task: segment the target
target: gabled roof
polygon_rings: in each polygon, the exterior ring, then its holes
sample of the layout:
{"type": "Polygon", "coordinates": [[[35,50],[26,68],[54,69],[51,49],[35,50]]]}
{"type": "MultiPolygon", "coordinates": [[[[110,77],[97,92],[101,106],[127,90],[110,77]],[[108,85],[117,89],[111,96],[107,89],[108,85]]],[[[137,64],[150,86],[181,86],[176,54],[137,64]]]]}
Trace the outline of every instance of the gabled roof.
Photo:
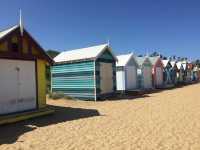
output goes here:
{"type": "Polygon", "coordinates": [[[152,65],[149,58],[150,57],[145,56],[143,57],[136,57],[136,60],[139,66],[142,66],[143,65],[145,61],[149,61],[150,64],[152,65]]]}
{"type": "Polygon", "coordinates": [[[197,66],[196,65],[193,69],[193,71],[198,71],[199,70],[197,66]]]}
{"type": "Polygon", "coordinates": [[[183,60],[182,63],[188,63],[188,61],[187,60],[183,60]]]}
{"type": "Polygon", "coordinates": [[[5,36],[13,31],[19,27],[19,25],[14,25],[16,26],[13,26],[7,29],[0,31],[0,39],[1,39],[5,36]]]}
{"type": "Polygon", "coordinates": [[[58,63],[59,62],[67,62],[72,61],[89,60],[95,60],[107,49],[109,50],[112,55],[115,59],[116,61],[117,59],[114,54],[113,54],[111,49],[108,44],[103,44],[101,45],[100,45],[84,48],[72,50],[62,52],[57,56],[54,58],[54,61],[58,63]]]}
{"type": "Polygon", "coordinates": [[[131,58],[134,59],[134,57],[133,53],[129,53],[129,54],[118,55],[117,57],[118,61],[117,60],[116,66],[126,66],[131,59],[131,58]]]}
{"type": "Polygon", "coordinates": [[[170,61],[171,66],[174,67],[175,67],[176,63],[176,61],[170,61]]]}
{"type": "Polygon", "coordinates": [[[187,63],[189,63],[185,60],[181,62],[184,70],[188,69],[187,68],[187,63]]]}
{"type": "Polygon", "coordinates": [[[169,62],[169,60],[162,60],[162,62],[164,66],[165,68],[169,62]]]}
{"type": "Polygon", "coordinates": [[[186,70],[187,68],[187,64],[185,63],[181,64],[183,65],[183,69],[186,70]]]}
{"type": "Polygon", "coordinates": [[[176,63],[178,69],[181,70],[179,69],[183,68],[182,61],[181,63],[180,61],[176,63]]]}
{"type": "Polygon", "coordinates": [[[145,60],[145,57],[136,57],[137,62],[139,66],[142,66],[145,60]]]}
{"type": "MultiPolygon", "coordinates": [[[[53,64],[53,61],[50,57],[46,52],[40,45],[31,35],[32,34],[28,33],[23,27],[24,32],[32,39],[30,40],[34,40],[33,41],[37,46],[44,57],[45,61],[46,60],[51,64],[53,64]]],[[[20,29],[20,25],[16,25],[14,26],[13,26],[10,28],[0,31],[0,40],[6,37],[7,35],[8,37],[10,33],[15,31],[16,30],[20,29]]]]}
{"type": "Polygon", "coordinates": [[[156,63],[160,58],[159,56],[154,56],[156,57],[149,57],[149,59],[152,65],[155,65],[156,63]]]}
{"type": "Polygon", "coordinates": [[[194,66],[191,62],[187,64],[188,69],[191,69],[189,70],[193,69],[194,66]]]}

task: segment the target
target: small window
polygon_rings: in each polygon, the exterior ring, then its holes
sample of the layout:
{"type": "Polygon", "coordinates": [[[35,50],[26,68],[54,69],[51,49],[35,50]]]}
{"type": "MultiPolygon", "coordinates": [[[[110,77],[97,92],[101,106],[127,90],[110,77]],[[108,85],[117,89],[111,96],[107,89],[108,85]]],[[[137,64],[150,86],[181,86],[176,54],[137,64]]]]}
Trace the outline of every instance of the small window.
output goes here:
{"type": "Polygon", "coordinates": [[[16,52],[15,53],[19,52],[18,44],[16,43],[12,43],[12,52],[16,52]]]}

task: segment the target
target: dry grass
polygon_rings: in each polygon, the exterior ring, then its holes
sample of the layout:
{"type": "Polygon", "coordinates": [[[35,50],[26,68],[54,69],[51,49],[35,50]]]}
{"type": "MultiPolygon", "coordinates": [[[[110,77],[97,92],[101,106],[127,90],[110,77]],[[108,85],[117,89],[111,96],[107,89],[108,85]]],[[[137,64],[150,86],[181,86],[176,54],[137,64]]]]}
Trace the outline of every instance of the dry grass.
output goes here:
{"type": "Polygon", "coordinates": [[[80,149],[84,149],[88,150],[93,149],[140,149],[144,150],[183,149],[191,149],[200,150],[200,84],[196,84],[180,88],[160,92],[147,95],[140,98],[97,102],[93,102],[57,100],[55,101],[49,100],[48,103],[57,110],[55,115],[35,119],[10,125],[0,127],[0,150],[9,149],[17,150],[28,149],[43,150],[80,149]]]}

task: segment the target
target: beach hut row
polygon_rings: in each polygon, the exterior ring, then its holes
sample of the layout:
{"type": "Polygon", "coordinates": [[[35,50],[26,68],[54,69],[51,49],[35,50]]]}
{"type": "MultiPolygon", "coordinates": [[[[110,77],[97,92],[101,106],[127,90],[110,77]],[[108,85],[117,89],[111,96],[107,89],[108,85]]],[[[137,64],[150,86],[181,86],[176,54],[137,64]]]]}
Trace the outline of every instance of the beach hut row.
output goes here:
{"type": "Polygon", "coordinates": [[[4,30],[0,31],[0,71],[0,124],[10,123],[30,118],[52,113],[55,112],[46,105],[46,65],[51,66],[51,92],[62,92],[66,95],[76,98],[87,100],[98,100],[114,94],[118,91],[120,92],[133,91],[140,91],[151,90],[155,88],[161,88],[171,86],[178,84],[190,83],[199,80],[200,76],[200,69],[187,61],[177,61],[163,60],[159,57],[148,57],[150,56],[138,57],[132,53],[116,56],[109,45],[105,44],[84,48],[66,51],[62,52],[52,60],[46,53],[45,51],[20,22],[19,24],[11,27],[4,30]]]}
{"type": "Polygon", "coordinates": [[[153,57],[147,56],[139,57],[132,53],[115,56],[113,52],[111,47],[107,44],[103,44],[101,45],[78,49],[65,51],[60,53],[59,55],[54,58],[55,63],[51,69],[52,82],[51,91],[54,92],[62,92],[66,95],[80,99],[95,100],[101,99],[114,94],[117,92],[136,91],[143,91],[152,90],[156,88],[166,88],[173,87],[179,84],[183,84],[190,83],[199,79],[197,66],[193,66],[190,62],[186,61],[164,60],[157,56],[153,57]]]}

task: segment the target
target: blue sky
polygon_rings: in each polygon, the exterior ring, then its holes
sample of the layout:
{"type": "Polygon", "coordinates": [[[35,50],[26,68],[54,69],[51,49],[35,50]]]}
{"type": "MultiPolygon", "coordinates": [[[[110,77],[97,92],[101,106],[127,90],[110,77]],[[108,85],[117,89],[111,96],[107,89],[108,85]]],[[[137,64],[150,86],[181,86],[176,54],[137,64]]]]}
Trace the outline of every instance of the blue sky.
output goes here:
{"type": "Polygon", "coordinates": [[[117,54],[132,52],[139,54],[151,53],[155,50],[167,55],[174,55],[191,58],[200,58],[200,1],[196,0],[191,1],[177,0],[2,0],[0,7],[0,29],[3,29],[18,23],[19,9],[20,7],[22,10],[25,27],[41,45],[44,49],[55,49],[60,51],[79,48],[104,43],[109,39],[114,52],[117,54]]]}

